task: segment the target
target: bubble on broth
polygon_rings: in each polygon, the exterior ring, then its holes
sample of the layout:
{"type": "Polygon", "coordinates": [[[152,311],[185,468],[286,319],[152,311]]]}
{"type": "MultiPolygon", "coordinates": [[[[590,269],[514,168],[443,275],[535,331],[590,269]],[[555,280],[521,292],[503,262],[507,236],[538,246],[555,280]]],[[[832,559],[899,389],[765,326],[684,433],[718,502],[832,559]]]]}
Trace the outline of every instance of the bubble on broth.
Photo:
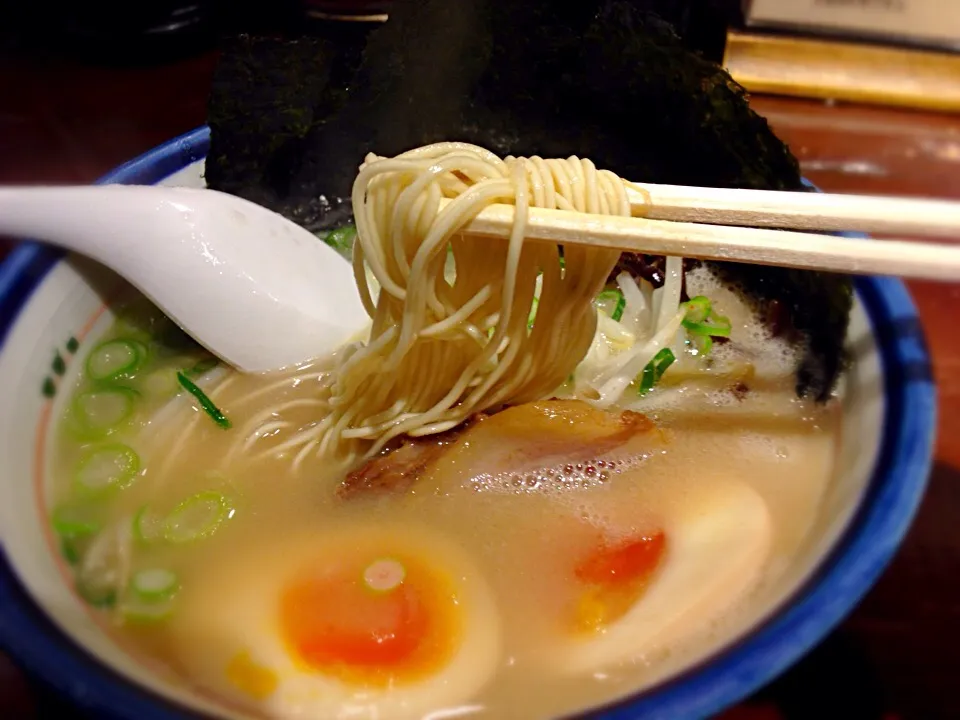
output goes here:
{"type": "Polygon", "coordinates": [[[572,462],[522,473],[511,473],[495,474],[481,473],[470,478],[470,487],[476,493],[548,494],[558,494],[573,491],[587,490],[604,485],[620,474],[637,466],[646,458],[646,453],[609,459],[601,458],[594,460],[572,462]]]}

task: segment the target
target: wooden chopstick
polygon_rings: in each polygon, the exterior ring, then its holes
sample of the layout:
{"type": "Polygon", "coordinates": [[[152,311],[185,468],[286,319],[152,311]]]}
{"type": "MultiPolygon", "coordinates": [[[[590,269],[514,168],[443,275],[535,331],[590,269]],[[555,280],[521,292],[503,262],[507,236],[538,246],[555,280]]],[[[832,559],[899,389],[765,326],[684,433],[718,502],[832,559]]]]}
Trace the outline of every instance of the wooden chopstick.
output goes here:
{"type": "MultiPolygon", "coordinates": [[[[960,112],[960,57],[947,50],[900,48],[871,43],[767,34],[741,33],[732,30],[728,35],[722,66],[749,92],[817,98],[952,112],[960,112]]],[[[809,12],[803,3],[793,2],[793,6],[799,13],[809,12]]],[[[883,13],[871,13],[864,7],[863,17],[880,17],[883,13]]],[[[857,15],[862,13],[851,8],[837,11],[857,15]]]]}
{"type": "Polygon", "coordinates": [[[728,189],[632,183],[643,192],[628,190],[634,216],[665,220],[723,225],[737,225],[827,231],[856,231],[874,233],[905,234],[960,239],[960,203],[937,200],[823,193],[728,189]]]}
{"type": "MultiPolygon", "coordinates": [[[[840,272],[849,274],[886,275],[945,281],[960,281],[960,244],[954,245],[902,240],[863,240],[814,233],[660,220],[636,217],[611,216],[533,208],[529,210],[526,238],[563,244],[608,248],[623,251],[840,272]]],[[[507,238],[512,228],[515,206],[498,204],[487,207],[465,226],[466,231],[483,236],[507,238]]]]}

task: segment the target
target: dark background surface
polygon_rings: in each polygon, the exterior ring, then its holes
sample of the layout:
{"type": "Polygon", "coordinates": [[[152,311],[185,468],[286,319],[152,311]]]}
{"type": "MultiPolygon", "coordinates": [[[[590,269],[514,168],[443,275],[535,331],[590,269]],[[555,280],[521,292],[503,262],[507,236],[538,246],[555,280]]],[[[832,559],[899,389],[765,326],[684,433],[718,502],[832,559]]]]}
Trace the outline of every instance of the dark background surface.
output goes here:
{"type": "MultiPolygon", "coordinates": [[[[936,465],[926,499],[905,544],[887,573],[851,617],[803,662],[747,702],[723,715],[724,720],[760,720],[822,718],[960,718],[960,443],[960,334],[957,323],[960,286],[911,283],[933,354],[941,401],[936,465]]],[[[121,162],[204,122],[206,97],[215,60],[208,30],[203,25],[176,46],[145,44],[134,51],[108,39],[81,43],[83,49],[45,30],[40,3],[30,7],[33,34],[3,32],[11,26],[0,18],[0,183],[87,183],[121,162]]],[[[960,117],[757,96],[753,102],[800,159],[807,177],[828,191],[926,195],[960,200],[960,117]]],[[[35,686],[28,685],[11,663],[0,656],[0,718],[69,718],[77,715],[35,686]]],[[[0,257],[8,245],[0,239],[0,257]]]]}

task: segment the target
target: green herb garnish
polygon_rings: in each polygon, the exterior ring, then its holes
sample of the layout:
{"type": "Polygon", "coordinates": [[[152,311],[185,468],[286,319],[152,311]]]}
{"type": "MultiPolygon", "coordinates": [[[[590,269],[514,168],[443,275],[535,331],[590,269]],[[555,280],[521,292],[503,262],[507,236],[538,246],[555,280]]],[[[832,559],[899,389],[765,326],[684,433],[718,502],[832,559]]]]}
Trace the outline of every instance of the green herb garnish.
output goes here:
{"type": "Polygon", "coordinates": [[[151,603],[156,601],[167,600],[175,594],[179,588],[179,579],[175,573],[165,568],[152,568],[139,571],[133,575],[130,584],[130,588],[140,601],[151,603]]]}
{"type": "Polygon", "coordinates": [[[674,363],[676,359],[674,354],[670,348],[663,348],[656,354],[650,362],[645,366],[638,379],[638,395],[644,395],[652,389],[661,378],[665,371],[674,363]]]}
{"type": "Polygon", "coordinates": [[[137,340],[120,338],[107,341],[97,346],[91,353],[87,360],[86,367],[88,376],[95,381],[108,381],[131,375],[141,367],[146,359],[147,349],[145,345],[137,340]]]}
{"type": "Polygon", "coordinates": [[[232,427],[232,423],[224,414],[195,383],[194,383],[182,372],[178,372],[177,377],[179,384],[192,395],[193,395],[203,409],[217,425],[224,429],[228,429],[232,427]]]}
{"type": "Polygon", "coordinates": [[[357,233],[356,227],[352,225],[348,225],[331,231],[323,238],[324,242],[342,254],[349,255],[352,251],[353,243],[357,233]]]}
{"type": "Polygon", "coordinates": [[[697,346],[699,353],[703,355],[709,353],[712,347],[714,337],[729,337],[733,326],[728,318],[717,314],[713,311],[711,301],[704,296],[697,296],[685,303],[686,313],[682,324],[697,346]]]}
{"type": "Polygon", "coordinates": [[[183,501],[164,521],[163,526],[164,537],[168,542],[183,543],[212,535],[226,519],[232,516],[232,510],[226,497],[216,491],[203,491],[183,501]]]}
{"type": "Polygon", "coordinates": [[[601,308],[607,311],[610,317],[615,321],[620,322],[625,308],[626,302],[624,295],[619,289],[612,289],[610,290],[605,290],[598,295],[597,301],[601,308]]]}

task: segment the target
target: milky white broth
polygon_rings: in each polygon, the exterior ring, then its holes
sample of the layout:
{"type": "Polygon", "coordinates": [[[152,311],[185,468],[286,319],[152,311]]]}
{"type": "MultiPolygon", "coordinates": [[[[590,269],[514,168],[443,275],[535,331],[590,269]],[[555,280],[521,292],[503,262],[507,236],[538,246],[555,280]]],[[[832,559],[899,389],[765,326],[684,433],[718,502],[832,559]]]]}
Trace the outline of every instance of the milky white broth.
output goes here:
{"type": "MultiPolygon", "coordinates": [[[[317,418],[309,402],[324,363],[279,375],[241,375],[217,366],[196,378],[230,419],[232,429],[220,428],[180,391],[174,373],[207,357],[176,334],[158,312],[142,300],[133,301],[103,338],[139,338],[147,352],[147,364],[130,378],[100,382],[99,388],[120,384],[136,390],[131,417],[99,437],[68,412],[58,426],[50,467],[51,509],[83,514],[97,532],[65,539],[77,573],[122,585],[112,598],[93,593],[108,628],[134,656],[162,667],[230,707],[265,717],[329,717],[352,706],[363,716],[418,716],[453,706],[485,717],[549,717],[614,700],[648,685],[720,646],[766,611],[786,580],[816,518],[834,467],[839,421],[837,401],[821,406],[794,398],[793,352],[764,333],[747,307],[702,272],[690,277],[691,294],[703,291],[733,322],[732,342],[715,350],[717,361],[748,358],[752,371],[692,377],[668,372],[653,393],[630,401],[657,423],[605,456],[618,461],[588,471],[550,461],[553,472],[510,466],[528,437],[495,416],[467,432],[405,492],[338,497],[328,461],[311,456],[292,474],[290,453],[278,458],[265,451],[284,431],[243,448],[239,433],[254,417],[288,401],[303,400],[279,413],[279,419],[301,425],[317,418]],[[458,596],[459,636],[437,673],[437,686],[396,683],[391,693],[358,691],[349,682],[291,661],[276,628],[277,597],[297,567],[351,551],[381,541],[443,566],[458,596]],[[650,612],[673,612],[651,621],[640,612],[606,625],[601,643],[570,631],[564,620],[578,591],[571,567],[596,545],[598,531],[609,541],[664,529],[667,551],[635,606],[650,600],[650,612]],[[219,492],[229,505],[223,521],[209,535],[184,542],[131,537],[131,522],[142,507],[153,526],[191,495],[219,492]],[[139,569],[172,570],[180,587],[160,619],[122,620],[126,583],[139,569]],[[120,443],[133,449],[141,460],[134,477],[97,494],[77,488],[77,466],[93,449],[120,443]],[[227,668],[242,653],[256,659],[241,689],[227,668]],[[739,395],[730,391],[741,379],[748,389],[739,395]],[[119,549],[104,551],[106,532],[119,549]]],[[[537,442],[537,424],[519,414],[525,432],[537,442]]],[[[88,377],[78,377],[74,394],[94,388],[88,377]]]]}

